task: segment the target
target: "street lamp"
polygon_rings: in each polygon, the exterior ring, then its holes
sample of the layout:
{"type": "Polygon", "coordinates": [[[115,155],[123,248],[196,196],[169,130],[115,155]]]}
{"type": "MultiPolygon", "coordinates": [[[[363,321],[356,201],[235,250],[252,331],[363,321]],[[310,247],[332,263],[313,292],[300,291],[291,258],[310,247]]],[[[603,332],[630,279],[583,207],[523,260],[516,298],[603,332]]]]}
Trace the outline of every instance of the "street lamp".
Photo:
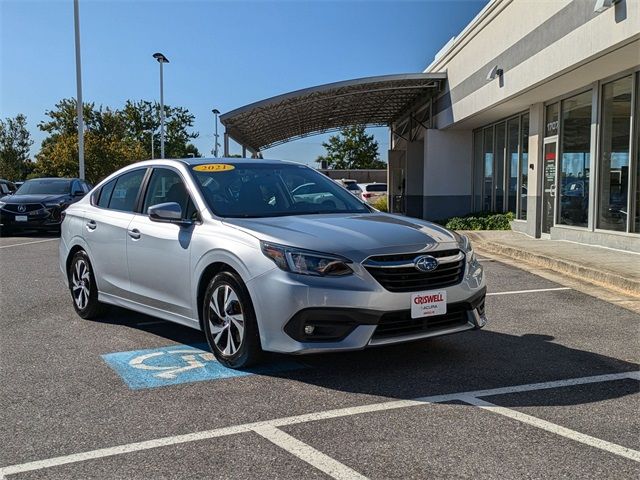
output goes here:
{"type": "Polygon", "coordinates": [[[79,7],[78,0],[74,0],[74,20],[75,42],[76,77],[77,89],[77,115],[79,168],[79,178],[84,180],[85,176],[84,153],[84,132],[83,109],[82,89],[81,66],[80,41],[79,18],[79,7]]]}
{"type": "Polygon", "coordinates": [[[218,134],[218,116],[220,113],[220,111],[214,108],[212,111],[213,115],[214,113],[215,123],[215,131],[214,136],[215,140],[214,147],[214,157],[218,158],[218,148],[219,144],[218,139],[219,135],[218,134]]]}
{"type": "Polygon", "coordinates": [[[161,144],[161,158],[165,159],[165,151],[164,147],[165,141],[165,130],[164,126],[165,120],[164,104],[163,89],[163,63],[169,63],[169,61],[163,54],[158,52],[153,54],[153,58],[154,58],[159,62],[160,66],[160,96],[161,124],[160,128],[161,144]]]}

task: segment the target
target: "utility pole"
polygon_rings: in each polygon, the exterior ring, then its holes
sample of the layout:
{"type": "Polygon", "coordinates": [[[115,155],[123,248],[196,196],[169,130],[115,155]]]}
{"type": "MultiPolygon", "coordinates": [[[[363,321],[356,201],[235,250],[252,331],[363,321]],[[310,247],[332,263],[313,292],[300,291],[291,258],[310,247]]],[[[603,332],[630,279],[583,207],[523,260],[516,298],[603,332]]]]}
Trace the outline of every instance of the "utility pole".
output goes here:
{"type": "Polygon", "coordinates": [[[214,108],[212,111],[213,115],[214,113],[215,122],[214,145],[214,149],[213,153],[215,158],[219,157],[218,156],[218,150],[219,144],[218,137],[219,139],[218,130],[218,116],[220,112],[220,111],[214,108]]]}
{"type": "Polygon", "coordinates": [[[83,104],[82,93],[81,61],[80,44],[79,15],[79,0],[74,0],[74,19],[75,41],[76,78],[77,88],[77,116],[78,138],[79,172],[79,178],[85,180],[84,138],[83,104]]]}
{"type": "Polygon", "coordinates": [[[163,84],[163,63],[169,63],[169,60],[161,53],[156,53],[152,56],[160,63],[160,102],[161,126],[160,124],[161,132],[160,130],[161,140],[160,144],[161,150],[161,158],[164,159],[165,157],[165,116],[164,107],[163,84]]]}

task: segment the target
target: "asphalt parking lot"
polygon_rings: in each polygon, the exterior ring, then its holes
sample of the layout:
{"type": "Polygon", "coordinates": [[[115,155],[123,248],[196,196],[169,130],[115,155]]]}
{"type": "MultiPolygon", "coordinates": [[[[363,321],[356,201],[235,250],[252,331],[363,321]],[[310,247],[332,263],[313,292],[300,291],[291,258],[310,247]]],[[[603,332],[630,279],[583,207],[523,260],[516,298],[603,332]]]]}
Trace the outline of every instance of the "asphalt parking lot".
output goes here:
{"type": "Polygon", "coordinates": [[[0,476],[11,479],[66,478],[342,478],[638,478],[640,474],[640,375],[640,315],[606,302],[607,292],[596,298],[498,261],[485,259],[490,294],[486,303],[490,323],[485,329],[415,343],[350,353],[293,357],[272,355],[266,367],[239,376],[219,367],[201,347],[205,339],[199,332],[114,307],[102,321],[88,322],[76,316],[58,270],[56,237],[0,237],[1,293],[0,378],[0,476]]]}

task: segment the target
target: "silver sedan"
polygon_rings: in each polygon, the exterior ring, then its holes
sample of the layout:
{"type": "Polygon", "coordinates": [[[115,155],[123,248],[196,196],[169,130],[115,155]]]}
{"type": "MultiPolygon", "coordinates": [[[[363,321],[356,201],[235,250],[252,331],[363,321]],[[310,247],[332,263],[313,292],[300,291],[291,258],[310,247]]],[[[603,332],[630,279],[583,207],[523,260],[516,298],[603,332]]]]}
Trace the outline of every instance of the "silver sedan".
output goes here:
{"type": "Polygon", "coordinates": [[[76,312],[83,318],[97,318],[108,305],[116,305],[202,330],[216,358],[227,367],[242,368],[259,361],[262,351],[298,353],[352,350],[409,341],[481,328],[486,322],[484,308],[485,278],[468,239],[427,221],[378,212],[323,175],[306,166],[289,162],[235,159],[190,159],[182,160],[158,160],[135,163],[107,177],[84,198],[65,210],[60,247],[60,267],[66,277],[76,312]]]}

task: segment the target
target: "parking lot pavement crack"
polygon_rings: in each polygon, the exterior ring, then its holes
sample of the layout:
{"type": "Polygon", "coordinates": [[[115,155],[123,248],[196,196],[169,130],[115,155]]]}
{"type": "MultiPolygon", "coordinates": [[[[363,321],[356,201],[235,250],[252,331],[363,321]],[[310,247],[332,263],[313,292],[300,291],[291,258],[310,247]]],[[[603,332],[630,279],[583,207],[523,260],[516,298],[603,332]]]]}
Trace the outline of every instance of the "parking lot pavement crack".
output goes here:
{"type": "Polygon", "coordinates": [[[460,396],[459,399],[466,403],[509,418],[546,431],[608,452],[640,463],[640,451],[635,450],[581,433],[539,418],[511,409],[494,404],[470,395],[460,396]]]}
{"type": "Polygon", "coordinates": [[[335,479],[342,480],[364,480],[368,478],[325,454],[279,429],[272,426],[265,425],[260,427],[252,428],[256,433],[288,452],[335,479]]]}

